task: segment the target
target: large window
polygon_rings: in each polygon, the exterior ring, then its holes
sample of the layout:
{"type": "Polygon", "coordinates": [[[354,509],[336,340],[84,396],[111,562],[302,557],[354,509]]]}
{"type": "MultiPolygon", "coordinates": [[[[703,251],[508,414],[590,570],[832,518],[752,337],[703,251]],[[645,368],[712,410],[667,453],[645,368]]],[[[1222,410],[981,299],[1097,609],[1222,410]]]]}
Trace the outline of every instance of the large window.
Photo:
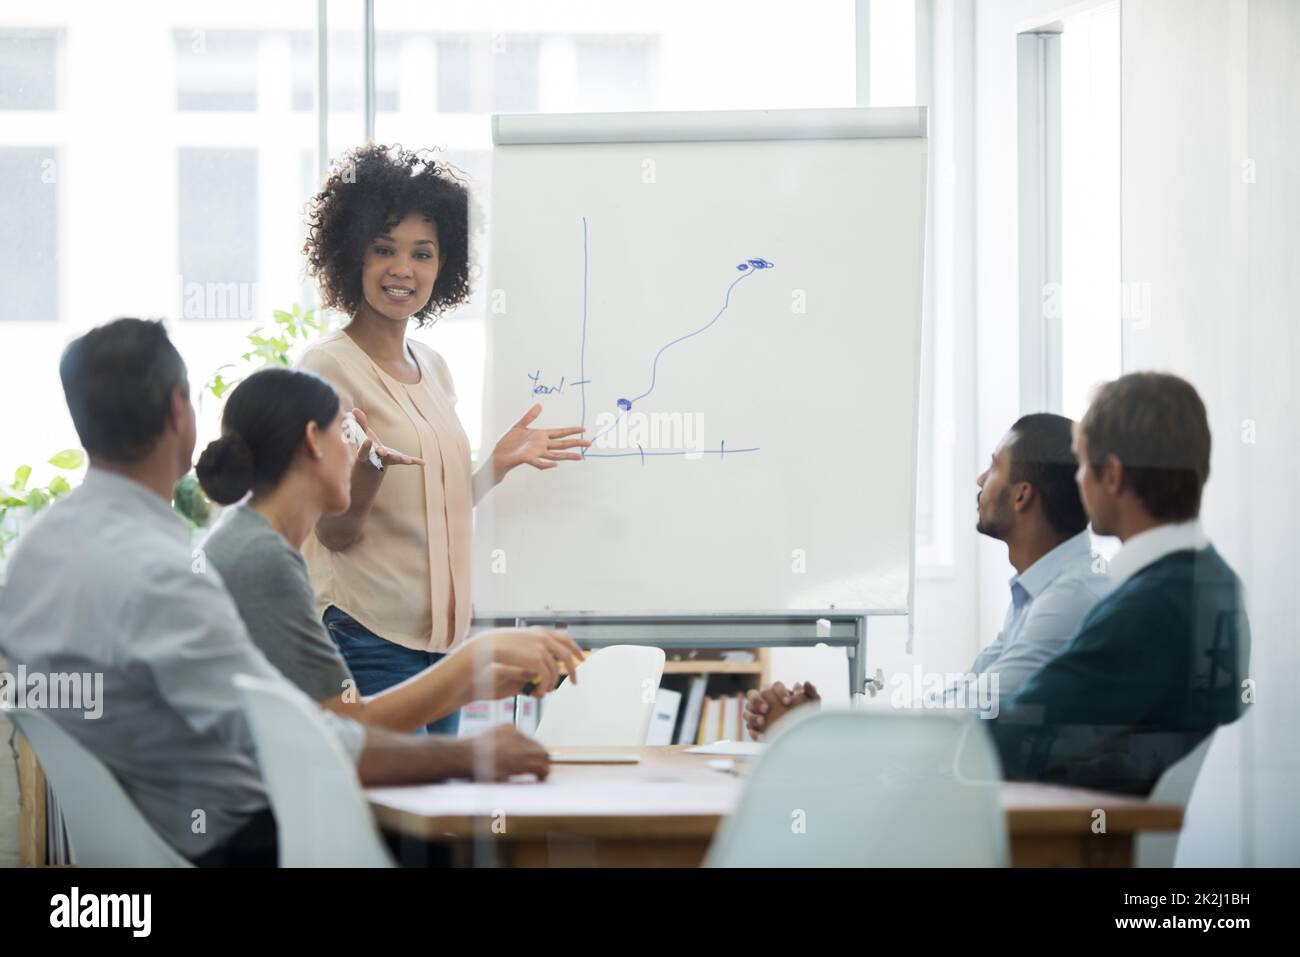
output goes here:
{"type": "Polygon", "coordinates": [[[211,30],[197,26],[174,31],[177,105],[178,110],[255,111],[258,106],[258,59],[259,35],[250,31],[211,30]]]}
{"type": "MultiPolygon", "coordinates": [[[[54,451],[79,444],[65,408],[57,372],[58,355],[68,340],[89,327],[123,315],[165,318],[189,369],[195,394],[217,368],[248,349],[243,337],[273,310],[304,301],[302,209],[318,173],[315,105],[317,4],[312,0],[227,4],[196,0],[141,0],[128,14],[111,4],[5,5],[0,10],[0,321],[0,405],[23,413],[7,417],[0,449],[0,477],[8,478],[19,463],[40,466],[54,451]]],[[[217,402],[200,407],[200,439],[216,432],[217,402]]]]}
{"type": "Polygon", "coordinates": [[[240,150],[183,148],[178,151],[177,218],[179,229],[178,256],[183,285],[180,315],[185,318],[236,319],[257,319],[255,294],[258,272],[258,249],[256,232],[250,233],[249,225],[257,221],[258,198],[257,177],[257,150],[240,150]]]}
{"type": "Polygon", "coordinates": [[[58,66],[62,35],[62,31],[47,29],[17,29],[0,26],[0,111],[27,110],[54,110],[58,99],[58,66]]]}
{"type": "Polygon", "coordinates": [[[57,144],[50,141],[50,114],[57,109],[61,94],[59,78],[64,35],[62,30],[11,27],[0,22],[0,116],[11,114],[0,126],[0,253],[0,323],[18,320],[55,321],[59,315],[57,252],[59,236],[59,157],[57,144]]]}
{"type": "Polygon", "coordinates": [[[56,320],[59,314],[58,272],[56,259],[58,216],[58,162],[54,145],[41,146],[0,146],[0,251],[0,320],[56,320]]]}
{"type": "Polygon", "coordinates": [[[1061,40],[1062,244],[1061,413],[1077,419],[1085,412],[1096,384],[1121,375],[1121,339],[1123,298],[1120,288],[1120,44],[1118,3],[1111,2],[1068,19],[1061,40]]]}
{"type": "Polygon", "coordinates": [[[1019,187],[1021,318],[1021,404],[1024,411],[1049,410],[1076,418],[1085,411],[1094,385],[1118,375],[1121,367],[1120,208],[1120,117],[1119,10],[1116,2],[1095,5],[1019,37],[1019,187]]]}
{"type": "MultiPolygon", "coordinates": [[[[319,6],[310,0],[270,4],[218,4],[204,0],[143,0],[127,18],[99,4],[71,5],[36,24],[32,12],[13,6],[0,15],[0,190],[7,214],[0,228],[6,296],[0,307],[6,359],[0,401],[45,410],[13,431],[0,454],[0,471],[75,441],[54,373],[60,348],[75,333],[118,315],[166,316],[198,390],[218,366],[237,357],[252,326],[292,303],[314,304],[312,285],[302,274],[303,209],[330,157],[367,139],[436,148],[468,175],[489,229],[492,170],[489,116],[494,112],[843,107],[859,103],[858,24],[866,10],[878,23],[872,37],[874,105],[915,99],[915,0],[836,0],[802,7],[779,0],[754,0],[743,8],[670,0],[650,5],[553,0],[543,3],[376,0],[368,31],[363,0],[329,0],[325,35],[317,37],[319,6]],[[316,110],[321,45],[326,55],[325,117],[316,110]],[[373,67],[371,113],[366,104],[367,64],[373,67]],[[30,322],[10,320],[44,319],[49,332],[38,335],[30,322]]],[[[489,267],[483,233],[472,302],[435,328],[419,332],[445,354],[456,376],[465,428],[478,443],[484,355],[482,290],[489,267]]],[[[215,431],[215,402],[201,410],[201,439],[215,431]]]]}

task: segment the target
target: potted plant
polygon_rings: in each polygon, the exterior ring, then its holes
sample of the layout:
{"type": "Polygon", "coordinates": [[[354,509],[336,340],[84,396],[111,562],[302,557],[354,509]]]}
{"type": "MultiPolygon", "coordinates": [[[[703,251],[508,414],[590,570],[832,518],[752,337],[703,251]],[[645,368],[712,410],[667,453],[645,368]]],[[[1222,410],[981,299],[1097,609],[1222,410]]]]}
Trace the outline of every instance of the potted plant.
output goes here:
{"type": "MultiPolygon", "coordinates": [[[[318,317],[315,310],[304,310],[295,303],[289,311],[273,310],[274,326],[257,326],[247,337],[250,348],[240,356],[240,361],[225,363],[217,369],[199,392],[200,405],[209,396],[219,401],[245,378],[258,370],[270,367],[291,367],[300,348],[330,331],[332,324],[318,317]]],[[[191,471],[178,482],[174,498],[174,506],[189,522],[193,530],[199,532],[199,545],[206,532],[215,523],[223,507],[213,503],[204,495],[195,473],[191,471]]]]}
{"type": "Polygon", "coordinates": [[[274,327],[268,330],[266,326],[258,326],[247,337],[251,349],[242,354],[240,363],[227,363],[219,367],[200,392],[200,403],[208,393],[218,400],[250,374],[261,369],[274,366],[291,367],[296,353],[300,347],[330,331],[330,324],[318,318],[314,310],[303,311],[297,303],[289,311],[273,310],[274,327]],[[236,370],[234,377],[229,377],[228,370],[236,370]]]}
{"type": "Polygon", "coordinates": [[[57,453],[46,461],[58,472],[44,485],[31,485],[33,469],[30,465],[19,466],[10,484],[0,483],[0,585],[5,581],[7,563],[20,537],[46,507],[72,490],[74,484],[69,478],[84,467],[86,461],[84,452],[79,449],[68,449],[57,453]]]}

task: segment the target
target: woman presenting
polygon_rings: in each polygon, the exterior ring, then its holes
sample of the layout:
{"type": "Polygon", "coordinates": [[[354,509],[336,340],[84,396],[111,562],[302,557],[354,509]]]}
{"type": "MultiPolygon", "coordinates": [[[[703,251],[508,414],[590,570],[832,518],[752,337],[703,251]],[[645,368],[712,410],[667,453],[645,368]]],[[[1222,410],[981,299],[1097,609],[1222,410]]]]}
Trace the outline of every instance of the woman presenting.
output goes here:
{"type": "MultiPolygon", "coordinates": [[[[309,346],[298,365],[323,377],[338,391],[344,409],[355,409],[369,436],[353,467],[350,508],[340,515],[322,517],[303,547],[323,620],[354,676],[361,695],[374,695],[423,671],[467,637],[470,622],[472,507],[516,466],[552,469],[561,461],[581,459],[582,428],[532,429],[542,407],[535,405],[500,439],[487,461],[471,475],[469,443],[454,410],[456,399],[447,364],[433,349],[406,336],[411,321],[422,327],[466,300],[469,291],[468,192],[451,169],[419,153],[370,144],[347,153],[308,208],[307,272],[318,280],[322,303],[349,316],[347,326],[309,346]],[[373,466],[372,447],[383,468],[373,466]]],[[[427,727],[430,732],[456,734],[459,711],[427,727]]]]}

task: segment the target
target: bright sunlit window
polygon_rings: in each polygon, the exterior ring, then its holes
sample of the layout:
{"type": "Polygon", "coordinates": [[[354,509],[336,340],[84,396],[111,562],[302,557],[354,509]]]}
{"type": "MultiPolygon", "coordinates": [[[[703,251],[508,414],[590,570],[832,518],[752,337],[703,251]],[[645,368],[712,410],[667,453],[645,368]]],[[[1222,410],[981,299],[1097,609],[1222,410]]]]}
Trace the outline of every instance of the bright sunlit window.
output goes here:
{"type": "Polygon", "coordinates": [[[1120,219],[1120,48],[1118,3],[1110,3],[1069,18],[1061,37],[1061,186],[1062,292],[1061,381],[1062,414],[1078,419],[1087,408],[1094,386],[1121,374],[1120,219]]]}
{"type": "MultiPolygon", "coordinates": [[[[0,474],[77,444],[55,372],[62,345],[84,329],[123,314],[165,318],[189,368],[196,400],[214,372],[246,351],[248,333],[278,309],[316,304],[302,261],[303,209],[330,157],[365,140],[362,0],[330,0],[326,35],[328,156],[319,155],[317,4],[308,0],[272,4],[146,1],[130,19],[112,15],[101,5],[66,5],[52,15],[10,5],[0,17],[0,163],[0,270],[6,294],[0,305],[0,402],[32,411],[7,423],[0,474]]],[[[486,282],[491,180],[490,114],[497,112],[845,107],[855,105],[855,3],[849,0],[799,7],[774,0],[754,0],[740,18],[730,8],[680,0],[641,5],[555,0],[544,4],[378,1],[375,8],[375,139],[415,147],[436,147],[468,174],[483,216],[473,299],[453,316],[420,333],[451,363],[466,432],[478,442],[484,355],[482,288],[486,282]]],[[[871,106],[916,102],[914,0],[873,0],[870,54],[871,106]]],[[[219,402],[199,402],[200,441],[216,435],[219,402]]]]}

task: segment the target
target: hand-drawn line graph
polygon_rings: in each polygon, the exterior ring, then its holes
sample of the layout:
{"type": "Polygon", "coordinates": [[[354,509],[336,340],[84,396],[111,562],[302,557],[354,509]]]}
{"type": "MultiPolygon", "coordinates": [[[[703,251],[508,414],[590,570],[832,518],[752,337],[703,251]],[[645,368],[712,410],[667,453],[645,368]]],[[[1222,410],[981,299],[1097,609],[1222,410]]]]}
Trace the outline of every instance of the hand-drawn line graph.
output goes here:
{"type": "MultiPolygon", "coordinates": [[[[732,292],[741,282],[763,270],[774,268],[774,264],[762,258],[753,258],[740,263],[735,267],[740,274],[726,288],[721,306],[712,318],[699,328],[671,340],[659,348],[652,359],[648,384],[645,390],[632,398],[620,397],[616,403],[618,411],[613,422],[592,437],[592,443],[617,427],[634,405],[652,394],[656,386],[659,361],[666,351],[678,344],[701,334],[718,322],[730,306],[732,292]]],[[[585,361],[588,319],[588,301],[590,270],[589,255],[589,225],[585,214],[582,218],[583,246],[583,275],[582,320],[580,350],[580,370],[578,383],[581,397],[581,424],[585,429],[587,413],[586,387],[589,382],[586,373],[585,361]]],[[[638,451],[602,452],[583,449],[583,458],[618,458],[639,457],[644,465],[646,457],[661,456],[688,456],[717,455],[720,459],[730,454],[760,451],[758,447],[726,449],[725,440],[721,440],[718,449],[665,450],[646,450],[638,444],[638,451]]]]}

